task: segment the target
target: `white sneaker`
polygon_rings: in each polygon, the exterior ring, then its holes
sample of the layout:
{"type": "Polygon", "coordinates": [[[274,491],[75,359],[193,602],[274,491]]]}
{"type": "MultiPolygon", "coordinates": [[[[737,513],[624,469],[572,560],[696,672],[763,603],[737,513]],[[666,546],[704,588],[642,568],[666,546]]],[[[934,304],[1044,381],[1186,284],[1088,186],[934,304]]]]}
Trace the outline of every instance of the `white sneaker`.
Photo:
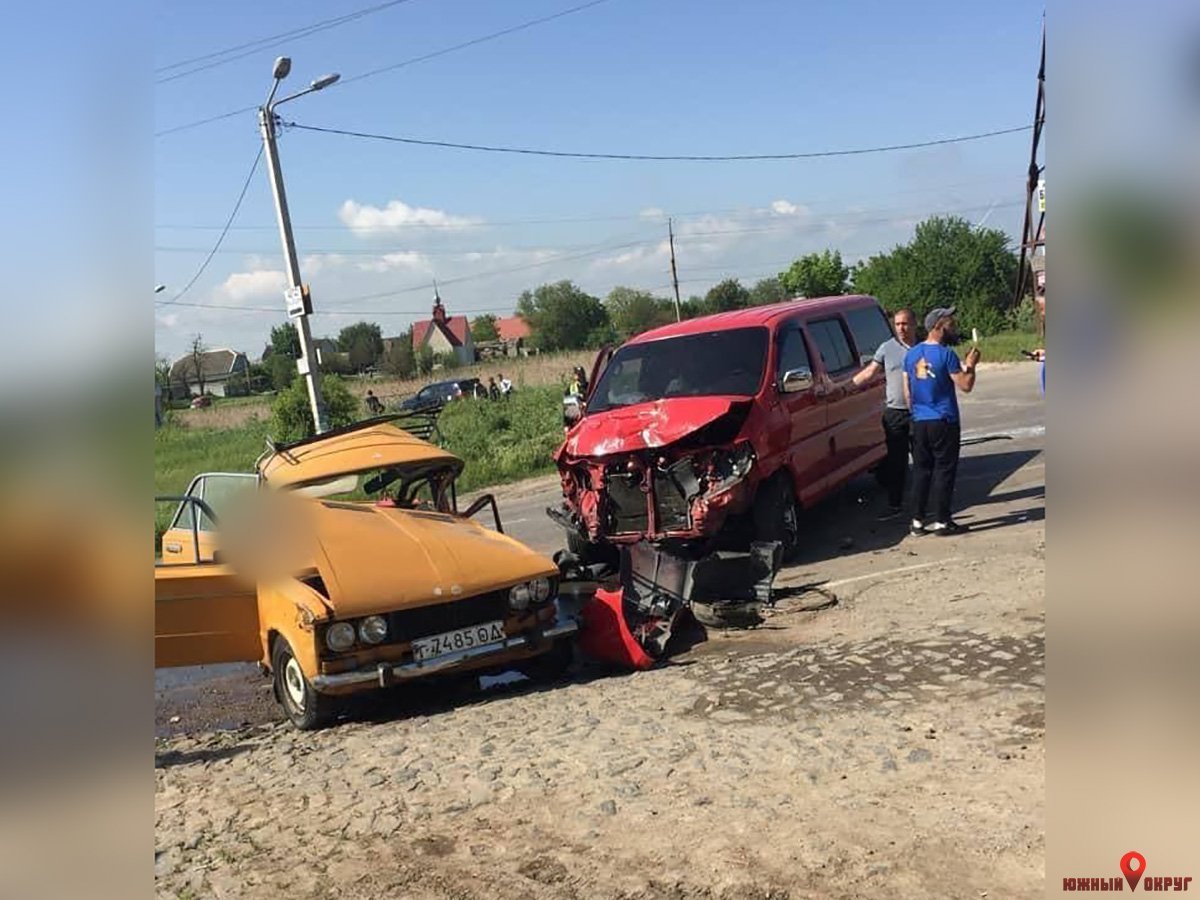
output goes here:
{"type": "Polygon", "coordinates": [[[924,535],[926,532],[926,526],[919,520],[914,518],[911,522],[910,527],[910,534],[915,535],[924,535]]]}

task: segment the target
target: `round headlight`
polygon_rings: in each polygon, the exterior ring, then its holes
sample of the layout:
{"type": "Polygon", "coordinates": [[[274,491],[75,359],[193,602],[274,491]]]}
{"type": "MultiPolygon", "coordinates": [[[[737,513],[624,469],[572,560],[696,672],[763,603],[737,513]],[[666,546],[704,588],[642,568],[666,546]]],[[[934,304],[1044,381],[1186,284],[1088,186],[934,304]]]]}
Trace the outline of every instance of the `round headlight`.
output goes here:
{"type": "Polygon", "coordinates": [[[363,642],[369,644],[377,644],[383,641],[387,635],[387,624],[384,618],[376,615],[364,618],[358,625],[358,635],[363,642]]]}
{"type": "Polygon", "coordinates": [[[550,579],[542,577],[529,582],[534,602],[539,603],[544,603],[550,598],[551,588],[550,579]]]}
{"type": "Polygon", "coordinates": [[[349,622],[339,622],[332,625],[327,629],[325,637],[326,643],[330,650],[337,652],[342,652],[351,648],[355,640],[355,629],[349,622]]]}
{"type": "Polygon", "coordinates": [[[523,611],[528,607],[532,598],[532,593],[529,585],[524,583],[517,585],[510,589],[509,596],[509,604],[512,609],[516,611],[523,611]]]}

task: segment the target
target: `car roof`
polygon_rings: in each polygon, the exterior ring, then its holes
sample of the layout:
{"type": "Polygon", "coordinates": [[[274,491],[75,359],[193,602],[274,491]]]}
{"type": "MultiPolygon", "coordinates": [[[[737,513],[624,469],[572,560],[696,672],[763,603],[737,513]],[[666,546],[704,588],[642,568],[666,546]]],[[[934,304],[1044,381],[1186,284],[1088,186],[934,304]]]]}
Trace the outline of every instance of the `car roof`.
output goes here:
{"type": "Polygon", "coordinates": [[[396,466],[412,466],[447,467],[461,473],[463,462],[459,457],[414,436],[392,422],[403,422],[403,417],[395,416],[388,420],[371,420],[288,445],[277,446],[274,452],[264,455],[256,468],[271,486],[279,487],[305,484],[337,476],[396,466]]]}
{"type": "Polygon", "coordinates": [[[626,344],[637,344],[667,338],[741,328],[768,326],[781,318],[814,313],[831,313],[878,304],[876,298],[862,294],[848,294],[827,297],[795,299],[773,304],[758,306],[699,317],[665,325],[642,333],[630,339],[626,344]]]}

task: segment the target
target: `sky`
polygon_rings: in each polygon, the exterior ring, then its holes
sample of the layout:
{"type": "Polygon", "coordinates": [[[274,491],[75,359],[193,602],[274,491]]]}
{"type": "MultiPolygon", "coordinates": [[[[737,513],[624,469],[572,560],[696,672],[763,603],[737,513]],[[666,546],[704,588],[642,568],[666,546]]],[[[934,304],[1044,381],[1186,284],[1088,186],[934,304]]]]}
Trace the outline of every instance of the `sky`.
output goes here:
{"type": "MultiPolygon", "coordinates": [[[[265,164],[254,170],[236,219],[206,269],[181,296],[221,234],[261,145],[253,110],[192,128],[172,129],[263,102],[277,54],[294,60],[281,92],[294,92],[324,73],[341,72],[343,83],[279,107],[284,122],[420,139],[585,152],[678,155],[802,153],[922,142],[1024,126],[1032,120],[1043,6],[1022,0],[1013,4],[663,0],[609,0],[520,31],[355,80],[366,74],[578,6],[583,0],[407,0],[320,31],[182,66],[177,63],[362,10],[371,0],[269,4],[231,0],[161,3],[155,12],[154,281],[167,287],[153,298],[156,353],[177,358],[200,333],[206,345],[260,354],[273,326],[285,321],[282,253],[265,164]]],[[[601,297],[618,284],[670,294],[667,216],[674,217],[680,288],[686,298],[729,276],[750,284],[785,268],[794,257],[830,246],[852,262],[909,240],[917,221],[948,212],[1019,235],[1029,132],[915,150],[786,161],[682,162],[557,159],[415,146],[284,128],[279,147],[303,278],[312,286],[314,334],[329,335],[357,320],[377,321],[387,337],[430,315],[434,278],[449,313],[510,315],[521,291],[564,278],[601,297]]]]}

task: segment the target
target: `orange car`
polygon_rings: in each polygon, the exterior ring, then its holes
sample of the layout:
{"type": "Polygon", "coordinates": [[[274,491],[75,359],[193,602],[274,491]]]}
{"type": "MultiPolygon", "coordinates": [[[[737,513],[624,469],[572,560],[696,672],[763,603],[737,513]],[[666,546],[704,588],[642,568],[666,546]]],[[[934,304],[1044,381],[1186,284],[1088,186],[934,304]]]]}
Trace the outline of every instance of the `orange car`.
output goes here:
{"type": "Polygon", "coordinates": [[[448,672],[478,673],[514,668],[536,677],[561,672],[570,661],[577,622],[558,613],[556,564],[503,534],[493,497],[484,496],[463,513],[458,511],[454,483],[464,464],[458,457],[410,435],[392,423],[373,420],[293,444],[274,447],[259,460],[254,475],[214,473],[197,476],[179,504],[155,565],[157,667],[257,660],[273,676],[276,695],[290,721],[303,730],[329,723],[345,695],[448,672]],[[495,531],[471,518],[489,505],[495,517],[495,531]]]}

